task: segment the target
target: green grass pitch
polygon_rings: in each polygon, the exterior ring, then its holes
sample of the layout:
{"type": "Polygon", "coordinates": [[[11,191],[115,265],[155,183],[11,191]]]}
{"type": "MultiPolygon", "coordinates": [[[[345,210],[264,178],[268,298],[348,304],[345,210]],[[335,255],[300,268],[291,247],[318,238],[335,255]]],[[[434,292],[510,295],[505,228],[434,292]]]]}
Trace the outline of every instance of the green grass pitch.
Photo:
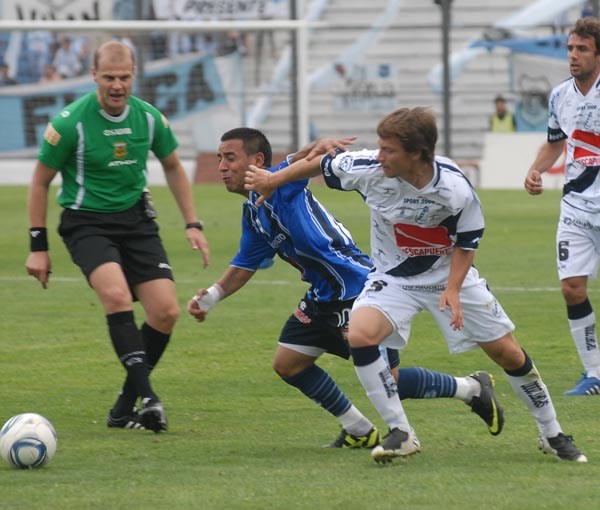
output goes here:
{"type": "MultiPolygon", "coordinates": [[[[176,275],[182,313],[168,351],[154,373],[153,382],[168,411],[171,429],[165,434],[107,429],[104,419],[125,376],[108,340],[103,313],[94,295],[69,258],[55,230],[60,210],[52,203],[49,220],[53,273],[47,291],[24,272],[28,247],[25,186],[0,187],[0,382],[0,423],[20,412],[38,412],[50,418],[60,438],[55,458],[44,469],[21,472],[0,463],[0,509],[210,509],[457,509],[584,509],[597,507],[600,469],[599,397],[569,398],[562,395],[578,379],[581,368],[568,328],[555,270],[554,235],[560,196],[556,190],[534,198],[521,191],[480,191],[487,221],[486,232],[475,262],[517,326],[516,335],[536,363],[552,393],[561,423],[590,459],[584,466],[561,462],[537,451],[537,427],[499,369],[480,351],[451,356],[432,320],[423,314],[415,322],[409,346],[402,355],[403,366],[420,365],[462,376],[480,368],[495,374],[498,394],[505,408],[506,422],[502,435],[492,438],[481,421],[457,400],[407,401],[404,406],[424,448],[421,455],[383,467],[375,464],[367,451],[338,451],[320,448],[334,439],[339,430],[335,419],[278,379],[270,365],[280,328],[306,288],[295,270],[278,260],[272,268],[258,273],[245,289],[216,306],[205,324],[195,323],[184,310],[188,299],[198,287],[212,284],[227,266],[238,245],[241,197],[228,194],[220,183],[195,186],[196,200],[212,250],[212,264],[203,270],[200,254],[189,249],[175,203],[165,187],[153,189],[162,234],[176,275]]],[[[316,195],[352,231],[358,244],[368,249],[368,214],[358,195],[339,193],[315,184],[316,195]]],[[[382,428],[382,422],[366,398],[350,362],[324,355],[319,363],[330,372],[354,403],[382,428]]],[[[590,283],[592,303],[600,310],[598,284],[590,283]]]]}

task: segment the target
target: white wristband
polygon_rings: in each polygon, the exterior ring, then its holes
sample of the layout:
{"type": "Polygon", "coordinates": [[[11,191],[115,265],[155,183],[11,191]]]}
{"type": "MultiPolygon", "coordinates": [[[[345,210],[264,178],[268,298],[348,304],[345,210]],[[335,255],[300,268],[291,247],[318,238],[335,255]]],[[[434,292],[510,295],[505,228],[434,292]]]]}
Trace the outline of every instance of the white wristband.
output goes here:
{"type": "Polygon", "coordinates": [[[206,294],[200,298],[196,295],[194,298],[198,305],[198,306],[202,311],[207,312],[215,306],[222,296],[222,292],[219,284],[215,284],[207,289],[207,294],[206,294]]]}

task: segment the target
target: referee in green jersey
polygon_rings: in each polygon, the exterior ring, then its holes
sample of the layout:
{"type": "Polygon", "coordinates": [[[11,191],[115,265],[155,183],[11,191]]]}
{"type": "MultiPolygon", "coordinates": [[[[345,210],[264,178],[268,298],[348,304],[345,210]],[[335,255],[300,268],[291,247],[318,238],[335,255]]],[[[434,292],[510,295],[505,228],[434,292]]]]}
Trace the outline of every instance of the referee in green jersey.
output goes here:
{"type": "Polygon", "coordinates": [[[48,125],[41,146],[28,197],[31,251],[26,263],[27,272],[39,280],[46,289],[51,270],[46,225],[49,186],[58,171],[63,179],[57,201],[63,208],[58,230],[74,262],[79,266],[104,308],[110,337],[117,355],[127,374],[122,390],[108,416],[108,427],[143,428],[158,432],[167,428],[166,413],[160,399],[150,384],[149,375],[166,348],[180,312],[171,268],[159,235],[153,205],[146,187],[147,159],[151,150],[161,162],[167,183],[180,209],[187,238],[192,248],[201,251],[205,267],[209,262],[209,248],[195,210],[191,187],[186,173],[176,153],[177,142],[165,117],[153,106],[131,95],[135,74],[135,59],[130,47],[115,41],[103,43],[95,52],[92,73],[98,89],[65,107],[48,125]],[[133,300],[141,301],[146,317],[140,329],[136,324],[133,311],[133,300]],[[136,407],[138,396],[141,406],[136,407]]]}

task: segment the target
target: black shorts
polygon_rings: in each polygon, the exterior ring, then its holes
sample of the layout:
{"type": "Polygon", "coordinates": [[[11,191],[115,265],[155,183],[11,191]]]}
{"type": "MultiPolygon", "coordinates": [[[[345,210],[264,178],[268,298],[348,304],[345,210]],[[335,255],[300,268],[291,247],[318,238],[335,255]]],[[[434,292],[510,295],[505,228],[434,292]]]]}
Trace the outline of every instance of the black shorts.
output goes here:
{"type": "Polygon", "coordinates": [[[280,343],[317,347],[337,356],[347,359],[351,356],[346,338],[349,317],[354,299],[322,303],[304,298],[298,305],[295,311],[289,318],[284,326],[279,339],[280,343]]]}
{"type": "Polygon", "coordinates": [[[123,212],[111,213],[104,213],[66,209],[62,213],[58,230],[74,262],[88,279],[93,270],[106,262],[115,262],[121,265],[130,287],[143,282],[164,278],[173,279],[173,273],[159,235],[157,222],[145,216],[143,204],[140,202],[133,207],[123,212]]]}
{"type": "MultiPolygon", "coordinates": [[[[279,342],[283,344],[289,344],[313,347],[317,347],[325,350],[329,353],[347,359],[351,356],[347,339],[348,322],[354,299],[349,300],[320,303],[305,298],[299,304],[294,313],[288,319],[280,335],[279,342]]],[[[396,368],[399,364],[399,355],[397,349],[387,349],[387,355],[390,368],[396,368]]]]}

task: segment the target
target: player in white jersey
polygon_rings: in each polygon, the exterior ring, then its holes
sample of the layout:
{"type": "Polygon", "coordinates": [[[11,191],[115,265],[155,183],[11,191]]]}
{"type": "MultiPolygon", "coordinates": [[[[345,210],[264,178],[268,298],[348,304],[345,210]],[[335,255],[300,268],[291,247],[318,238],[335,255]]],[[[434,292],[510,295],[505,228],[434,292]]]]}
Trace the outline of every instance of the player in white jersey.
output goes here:
{"type": "Polygon", "coordinates": [[[369,398],[389,427],[390,432],[381,444],[372,450],[372,457],[379,462],[388,462],[394,457],[411,455],[420,451],[420,444],[396,395],[398,388],[379,352],[379,344],[402,349],[408,342],[412,319],[422,310],[430,311],[443,333],[451,352],[461,352],[479,346],[504,370],[513,389],[525,403],[536,421],[540,433],[539,448],[564,460],[587,462],[586,458],[562,431],[549,393],[531,358],[521,348],[513,335],[514,326],[473,266],[474,256],[484,229],[484,222],[479,199],[465,176],[452,160],[433,156],[438,134],[434,115],[426,108],[401,108],[384,117],[378,124],[379,151],[348,152],[311,159],[312,154],[286,168],[271,174],[253,166],[246,176],[247,188],[258,191],[267,199],[277,187],[293,180],[315,176],[322,172],[328,186],[342,190],[356,190],[362,195],[371,212],[372,257],[376,266],[354,304],[350,318],[348,337],[356,372],[369,398]]]}
{"type": "Polygon", "coordinates": [[[566,147],[565,173],[566,183],[564,187],[556,239],[558,273],[566,306],[570,329],[584,369],[583,377],[564,395],[600,395],[600,352],[597,339],[595,315],[588,297],[587,286],[589,278],[596,279],[600,257],[600,180],[598,176],[600,168],[600,21],[595,18],[584,18],[577,22],[568,39],[568,58],[572,77],[554,88],[550,98],[547,142],[542,146],[525,179],[525,188],[532,195],[540,194],[543,190],[541,174],[550,168],[566,147]]]}

